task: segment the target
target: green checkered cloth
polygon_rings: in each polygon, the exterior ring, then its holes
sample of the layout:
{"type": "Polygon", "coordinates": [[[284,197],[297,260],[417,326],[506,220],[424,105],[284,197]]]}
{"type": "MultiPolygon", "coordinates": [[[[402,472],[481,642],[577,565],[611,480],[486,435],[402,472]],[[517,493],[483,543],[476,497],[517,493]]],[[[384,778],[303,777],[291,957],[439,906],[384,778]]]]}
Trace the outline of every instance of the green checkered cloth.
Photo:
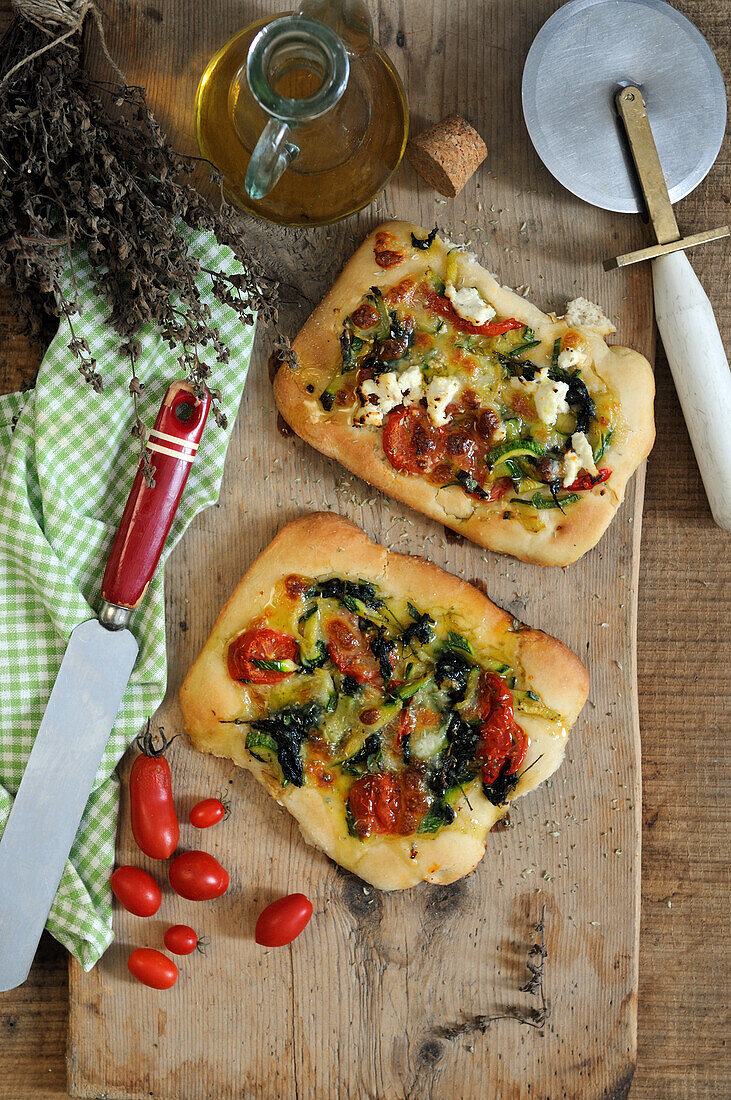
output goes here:
{"type": "MultiPolygon", "coordinates": [[[[83,380],[67,345],[71,335],[65,319],[44,358],[34,391],[0,396],[0,834],[3,830],[72,629],[94,615],[109,550],[139,463],[138,441],[131,436],[130,361],[119,353],[120,338],[106,322],[106,301],[94,295],[85,256],[74,259],[75,288],[67,271],[66,295],[77,292],[82,312],[71,320],[77,336],[86,338],[104,379],[104,392],[97,396],[83,380]]],[[[243,326],[234,311],[213,299],[209,276],[201,275],[198,286],[232,355],[228,366],[215,365],[215,378],[230,425],[225,432],[211,421],[207,426],[160,564],[132,626],[140,651],[46,926],[88,971],[112,942],[110,875],[114,860],[119,785],[113,769],[143,724],[164,698],[166,675],[163,562],[196,514],[217,501],[230,433],[249,366],[254,330],[243,326]]],[[[153,326],[141,330],[137,373],[145,387],[139,404],[142,421],[151,428],[168,385],[180,376],[179,349],[171,349],[153,326]]],[[[189,233],[189,248],[203,266],[232,273],[241,271],[232,254],[208,233],[189,233]]]]}

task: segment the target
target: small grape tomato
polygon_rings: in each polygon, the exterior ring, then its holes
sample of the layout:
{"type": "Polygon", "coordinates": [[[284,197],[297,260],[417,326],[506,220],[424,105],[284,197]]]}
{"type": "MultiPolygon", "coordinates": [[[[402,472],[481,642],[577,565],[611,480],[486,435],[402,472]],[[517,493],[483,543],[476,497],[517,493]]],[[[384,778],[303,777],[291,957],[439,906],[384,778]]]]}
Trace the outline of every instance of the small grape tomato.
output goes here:
{"type": "Polygon", "coordinates": [[[131,768],[129,783],[132,831],[135,841],[142,852],[151,858],[161,860],[168,859],[177,847],[179,839],[179,824],[172,795],[171,774],[169,764],[164,754],[172,739],[167,739],[162,731],[162,745],[155,747],[148,720],[146,731],[138,737],[136,743],[140,751],[131,768]]]}
{"type": "Polygon", "coordinates": [[[164,934],[164,943],[167,950],[174,954],[184,956],[189,955],[196,950],[200,942],[197,932],[190,926],[179,924],[169,927],[164,934]]]}
{"type": "Polygon", "coordinates": [[[127,965],[130,972],[141,983],[151,988],[162,990],[171,988],[177,981],[179,972],[175,963],[161,952],[154,949],[142,948],[136,948],[129,957],[127,965]]]}
{"type": "Polygon", "coordinates": [[[209,798],[198,802],[190,811],[190,823],[198,829],[208,829],[225,818],[229,811],[227,803],[218,798],[209,798]]]}
{"type": "Polygon", "coordinates": [[[295,893],[276,900],[265,908],[258,917],[255,929],[255,941],[262,946],[274,947],[287,945],[300,935],[312,917],[313,905],[303,893],[295,893]]]}
{"type": "Polygon", "coordinates": [[[142,917],[148,917],[154,915],[160,907],[162,896],[160,887],[150,874],[142,869],[128,865],[117,867],[111,877],[111,887],[114,894],[122,906],[132,914],[142,917]]]}
{"type": "Polygon", "coordinates": [[[184,851],[172,861],[169,867],[169,882],[174,891],[189,901],[211,900],[219,897],[225,893],[229,885],[229,875],[215,857],[204,851],[184,851]]]}

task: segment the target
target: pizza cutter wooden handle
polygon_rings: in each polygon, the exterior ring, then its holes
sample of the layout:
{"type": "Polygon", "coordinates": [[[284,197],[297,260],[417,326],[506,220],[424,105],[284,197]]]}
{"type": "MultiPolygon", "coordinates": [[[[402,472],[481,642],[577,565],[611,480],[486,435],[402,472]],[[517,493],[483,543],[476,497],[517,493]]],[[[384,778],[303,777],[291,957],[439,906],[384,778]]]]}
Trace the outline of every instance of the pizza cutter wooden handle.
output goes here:
{"type": "Polygon", "coordinates": [[[657,322],[714,520],[719,527],[731,532],[731,448],[729,444],[729,425],[731,421],[731,374],[712,306],[684,252],[679,251],[652,260],[657,322]]]}
{"type": "Polygon", "coordinates": [[[195,456],[210,406],[210,396],[207,392],[203,399],[197,398],[190,383],[179,381],[169,386],[147,443],[154,468],[154,486],[148,486],[140,463],[108,560],[102,586],[103,607],[99,618],[109,628],[122,626],[128,615],[123,611],[136,608],[142,599],[155,571],[169,532],[195,456]],[[123,614],[115,616],[115,609],[122,609],[123,614]]]}

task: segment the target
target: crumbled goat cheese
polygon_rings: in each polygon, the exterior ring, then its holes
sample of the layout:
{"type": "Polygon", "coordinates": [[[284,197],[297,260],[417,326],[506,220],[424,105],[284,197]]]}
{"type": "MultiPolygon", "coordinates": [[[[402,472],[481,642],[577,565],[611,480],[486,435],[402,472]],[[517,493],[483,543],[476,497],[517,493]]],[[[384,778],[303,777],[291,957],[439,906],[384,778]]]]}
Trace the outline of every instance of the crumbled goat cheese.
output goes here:
{"type": "Polygon", "coordinates": [[[406,406],[412,405],[418,403],[424,395],[422,374],[418,365],[414,364],[404,371],[398,377],[398,383],[402,397],[402,403],[406,406]]]}
{"type": "Polygon", "coordinates": [[[582,432],[574,432],[571,438],[571,444],[574,451],[581,462],[581,468],[593,475],[597,475],[597,469],[594,462],[592,449],[586,435],[582,432]]]}
{"type": "Polygon", "coordinates": [[[353,416],[353,424],[361,426],[368,425],[381,426],[386,413],[402,402],[402,394],[397,377],[394,372],[388,372],[381,375],[379,379],[365,379],[357,389],[364,406],[353,416]]]}
{"type": "Polygon", "coordinates": [[[586,356],[578,349],[569,347],[565,349],[558,354],[557,364],[559,368],[568,371],[583,364],[586,360],[586,356]]]}
{"type": "Polygon", "coordinates": [[[534,395],[534,401],[538,417],[548,428],[553,426],[559,414],[569,412],[569,407],[565,399],[568,389],[568,384],[559,381],[555,381],[549,377],[548,368],[544,368],[536,373],[536,387],[534,395]]]}
{"type": "Polygon", "coordinates": [[[463,287],[458,289],[451,283],[446,283],[445,292],[459,316],[477,326],[482,326],[491,320],[496,315],[493,307],[486,303],[475,287],[463,287]]]}
{"type": "Polygon", "coordinates": [[[574,451],[570,450],[565,453],[563,468],[563,477],[562,484],[564,488],[568,488],[577,478],[581,469],[581,461],[574,451]]]}
{"type": "Polygon", "coordinates": [[[460,389],[460,382],[454,378],[447,378],[438,376],[431,380],[426,389],[427,406],[429,415],[435,425],[440,426],[447,422],[446,408],[454,399],[460,389]]]}
{"type": "Polygon", "coordinates": [[[529,380],[521,376],[515,376],[510,379],[509,385],[514,389],[518,391],[522,391],[528,394],[532,394],[536,392],[537,384],[535,380],[529,380]]]}

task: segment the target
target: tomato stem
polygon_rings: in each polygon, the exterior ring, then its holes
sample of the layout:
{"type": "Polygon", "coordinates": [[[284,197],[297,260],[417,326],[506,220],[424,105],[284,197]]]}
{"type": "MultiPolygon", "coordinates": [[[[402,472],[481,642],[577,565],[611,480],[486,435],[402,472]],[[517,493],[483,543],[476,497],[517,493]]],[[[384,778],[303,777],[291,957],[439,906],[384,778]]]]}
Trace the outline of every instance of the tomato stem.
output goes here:
{"type": "Polygon", "coordinates": [[[157,749],[155,746],[156,735],[151,732],[151,719],[148,718],[145,730],[135,739],[135,746],[145,755],[152,758],[157,758],[165,754],[167,750],[175,739],[181,735],[177,734],[172,737],[166,738],[163,726],[158,728],[158,732],[162,742],[161,746],[157,749]]]}
{"type": "Polygon", "coordinates": [[[219,791],[216,796],[224,808],[224,816],[223,820],[227,820],[231,813],[231,799],[229,791],[219,791]]]}

